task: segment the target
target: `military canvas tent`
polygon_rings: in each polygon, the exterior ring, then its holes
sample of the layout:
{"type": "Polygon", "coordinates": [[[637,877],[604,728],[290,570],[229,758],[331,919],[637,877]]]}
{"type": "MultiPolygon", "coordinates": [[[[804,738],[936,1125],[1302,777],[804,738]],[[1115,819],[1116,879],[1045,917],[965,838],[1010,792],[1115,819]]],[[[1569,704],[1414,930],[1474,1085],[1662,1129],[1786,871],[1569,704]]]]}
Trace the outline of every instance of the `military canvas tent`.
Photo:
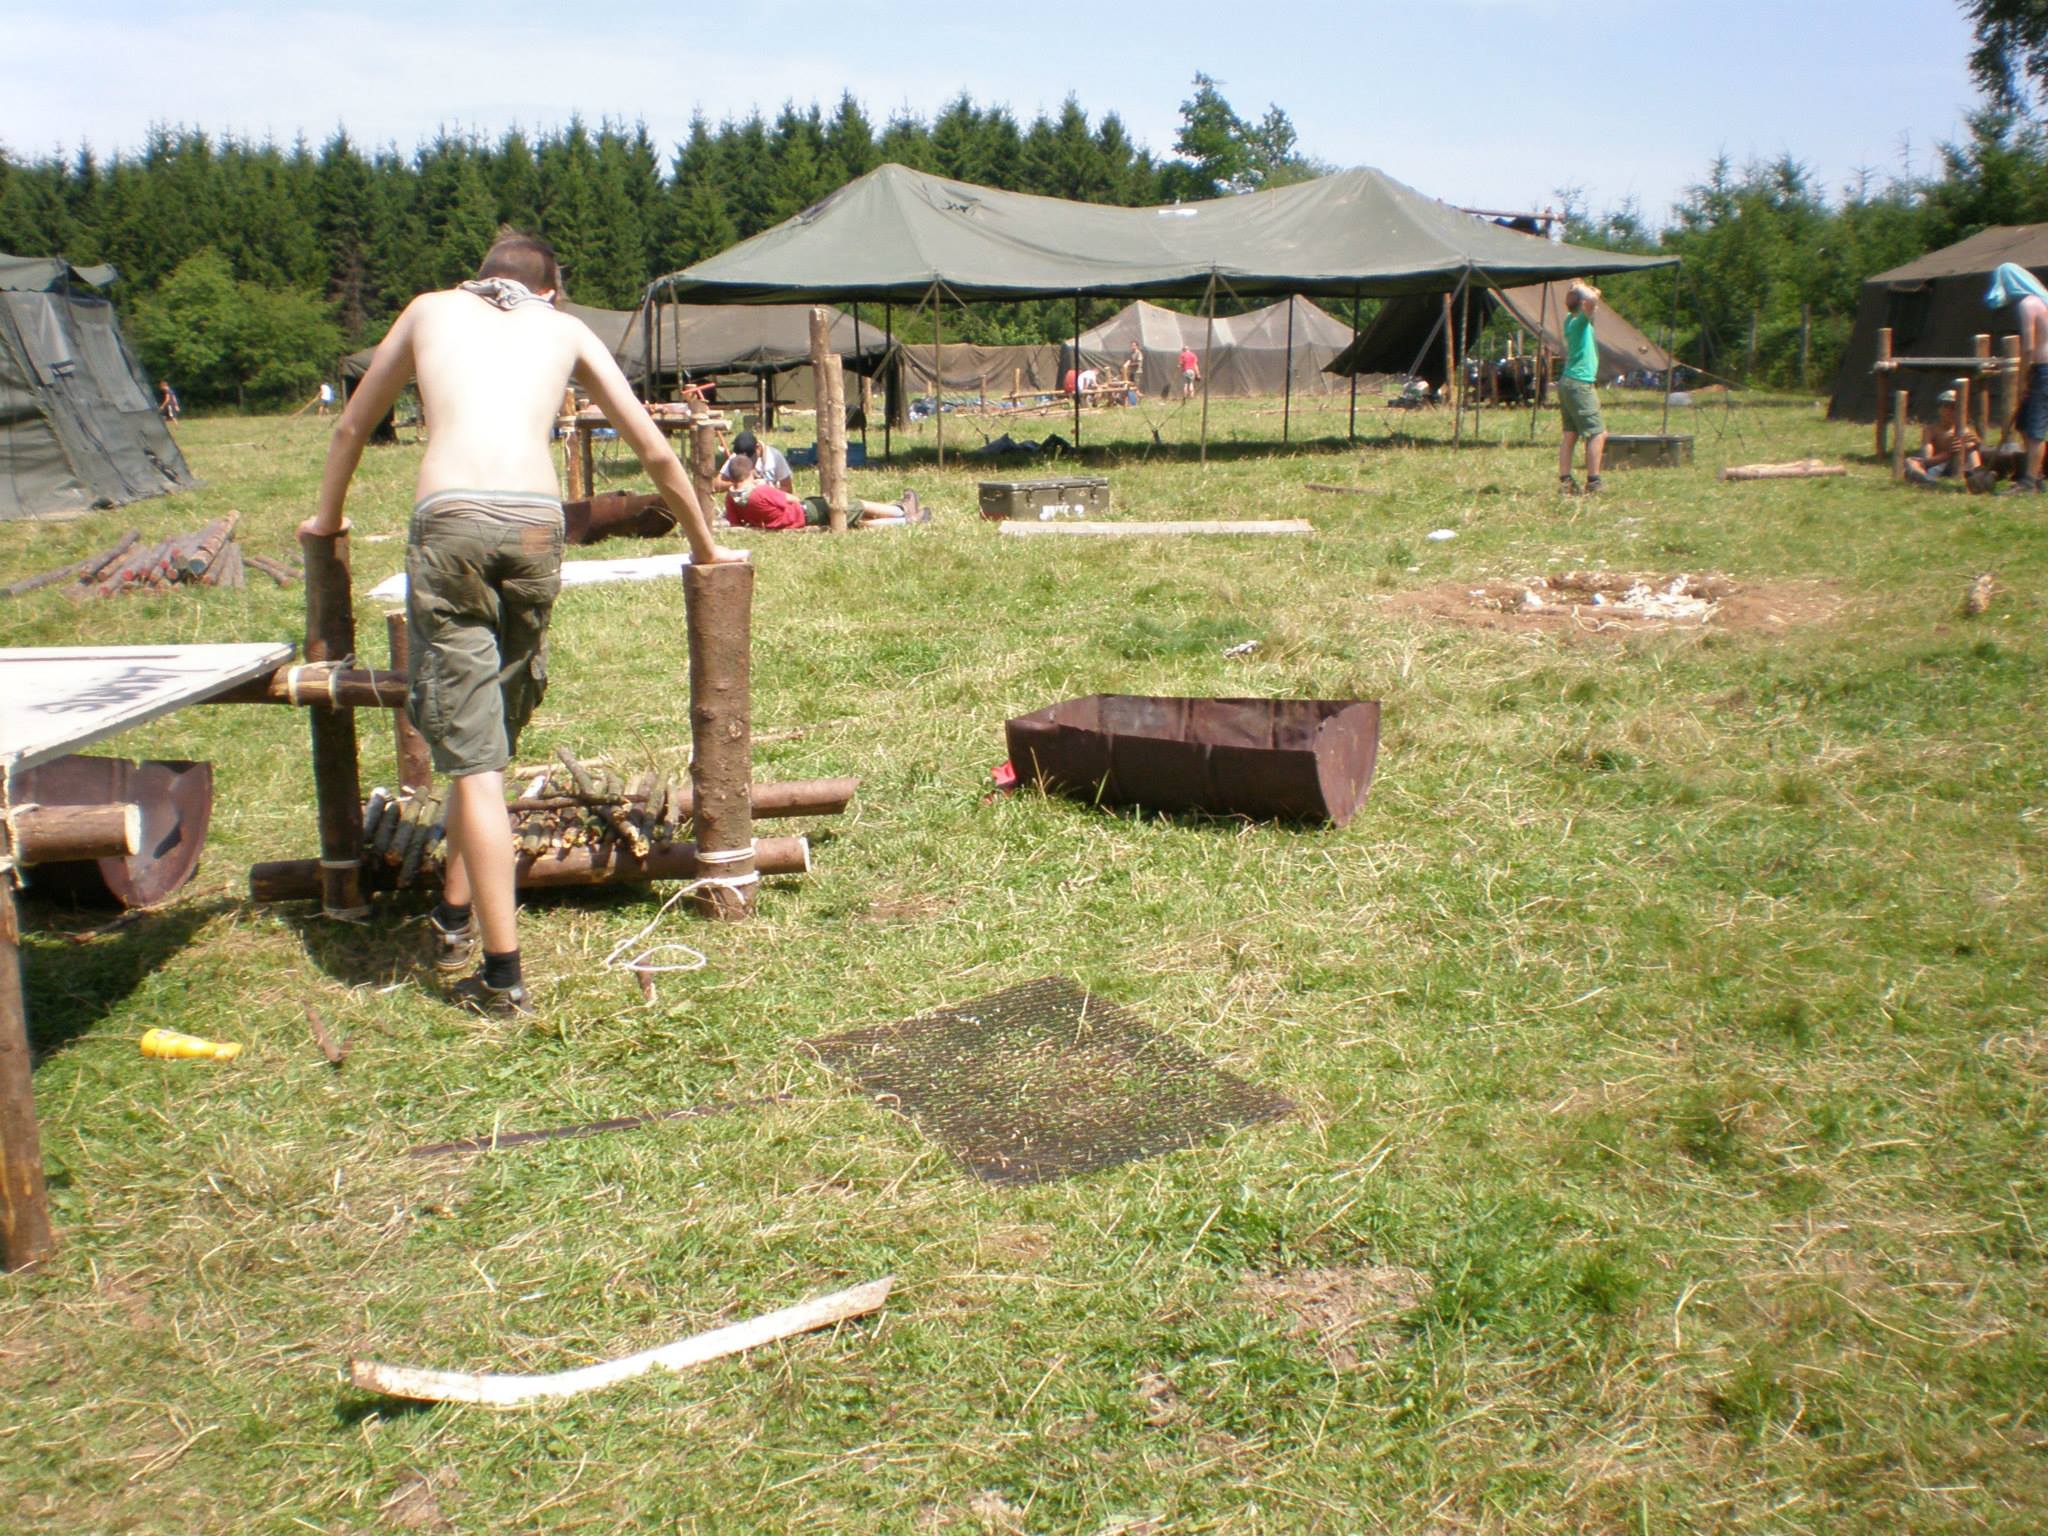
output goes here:
{"type": "Polygon", "coordinates": [[[1145,352],[1140,387],[1147,396],[1162,396],[1179,389],[1179,356],[1184,346],[1195,351],[1214,395],[1231,397],[1280,395],[1288,389],[1290,362],[1294,393],[1329,393],[1338,388],[1323,370],[1352,341],[1352,328],[1312,302],[1297,296],[1247,313],[1216,317],[1212,337],[1207,315],[1176,312],[1140,299],[1079,338],[1085,363],[1114,370],[1122,368],[1134,339],[1145,352]]]}
{"type": "Polygon", "coordinates": [[[150,384],[119,331],[112,305],[95,291],[115,277],[111,267],[75,268],[63,260],[0,256],[0,520],[52,515],[115,506],[193,486],[196,482],[158,412],[150,384]]]}
{"type": "Polygon", "coordinates": [[[1293,294],[1345,297],[1444,292],[1465,281],[1491,287],[1671,264],[1675,258],[1633,256],[1535,240],[1457,211],[1373,169],[1354,169],[1290,186],[1196,203],[1142,209],[1079,203],[972,185],[889,164],[858,178],[798,215],[689,268],[656,280],[648,293],[688,303],[834,301],[915,303],[934,296],[960,302],[1070,294],[1193,298],[1216,292],[1240,298],[1278,298],[1293,294]]]}
{"type": "Polygon", "coordinates": [[[904,374],[912,393],[929,392],[935,385],[942,393],[980,395],[998,399],[1016,391],[1046,393],[1060,390],[1061,349],[1051,344],[991,345],[948,343],[941,346],[899,344],[904,374]]]}
{"type": "MultiPolygon", "coordinates": [[[[1828,414],[1831,420],[1873,421],[1876,409],[1877,331],[1892,328],[1894,355],[1928,357],[1972,356],[1976,334],[2011,335],[2016,329],[2012,310],[1993,312],[1983,303],[1993,271],[2004,262],[2013,261],[2048,282],[2048,223],[2026,226],[1996,226],[1866,280],[1862,288],[1855,323],[1836,374],[1828,414]]],[[[1913,412],[1921,420],[1932,420],[1936,394],[1948,384],[1940,375],[1900,374],[1898,382],[1911,391],[1913,412]]]]}
{"type": "MultiPolygon", "coordinates": [[[[1402,297],[1388,301],[1352,345],[1329,364],[1331,374],[1411,375],[1442,385],[1445,378],[1441,297],[1402,297]]],[[[1531,338],[1540,337],[1550,356],[1564,355],[1563,333],[1565,281],[1471,294],[1464,326],[1474,336],[1498,307],[1508,313],[1519,328],[1531,338]]],[[[1660,384],[1672,358],[1604,301],[1594,313],[1594,333],[1599,355],[1599,377],[1603,385],[1653,376],[1660,384]]],[[[1460,356],[1470,350],[1460,342],[1460,356]]]]}

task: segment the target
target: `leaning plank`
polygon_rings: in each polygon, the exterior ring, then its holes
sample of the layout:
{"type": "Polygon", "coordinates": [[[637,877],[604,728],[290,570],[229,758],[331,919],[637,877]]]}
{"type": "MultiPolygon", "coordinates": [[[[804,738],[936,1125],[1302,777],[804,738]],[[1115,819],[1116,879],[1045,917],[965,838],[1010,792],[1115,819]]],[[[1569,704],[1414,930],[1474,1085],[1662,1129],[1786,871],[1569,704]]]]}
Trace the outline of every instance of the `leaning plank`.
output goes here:
{"type": "Polygon", "coordinates": [[[1725,481],[1838,477],[1846,475],[1846,467],[1842,465],[1830,465],[1816,458],[1782,463],[1769,463],[1724,467],[1718,477],[1725,481]]]}
{"type": "Polygon", "coordinates": [[[1034,522],[1004,521],[998,525],[1002,536],[1027,536],[1050,535],[1120,537],[1198,535],[1312,535],[1315,527],[1306,519],[1279,519],[1273,520],[1205,521],[1082,521],[1034,522]]]}
{"type": "Polygon", "coordinates": [[[655,1348],[576,1370],[541,1375],[519,1375],[441,1371],[394,1365],[352,1357],[349,1364],[350,1380],[361,1389],[416,1401],[456,1402],[505,1407],[579,1395],[605,1388],[657,1369],[681,1370],[874,1312],[883,1307],[894,1281],[891,1275],[870,1282],[655,1348]]]}

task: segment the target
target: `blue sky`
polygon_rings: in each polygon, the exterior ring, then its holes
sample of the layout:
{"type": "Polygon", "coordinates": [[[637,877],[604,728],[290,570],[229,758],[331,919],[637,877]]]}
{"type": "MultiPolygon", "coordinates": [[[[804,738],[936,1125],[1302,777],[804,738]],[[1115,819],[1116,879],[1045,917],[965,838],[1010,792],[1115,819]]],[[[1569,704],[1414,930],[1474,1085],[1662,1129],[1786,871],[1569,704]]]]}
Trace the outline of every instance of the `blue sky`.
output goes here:
{"type": "Polygon", "coordinates": [[[512,124],[550,128],[572,115],[645,121],[664,149],[685,133],[695,107],[714,119],[856,92],[877,122],[904,109],[928,117],[959,92],[1008,105],[1023,121],[1074,92],[1091,114],[1117,109],[1137,140],[1167,154],[1195,71],[1208,72],[1247,118],[1277,102],[1297,124],[1303,149],[1337,165],[1370,164],[1449,202],[1494,207],[1548,205],[1559,187],[1582,186],[1595,210],[1634,196],[1654,221],[1721,150],[1738,160],[1790,151],[1836,190],[1860,168],[1925,170],[1976,100],[1964,67],[1971,39],[1954,0],[1613,1],[1596,8],[1554,0],[1356,0],[1352,3],[984,6],[772,0],[708,10],[692,4],[387,3],[107,2],[73,11],[0,0],[9,43],[0,61],[0,142],[17,155],[134,146],[155,121],[318,142],[343,123],[356,139],[410,147],[442,126],[493,134],[512,124]]]}

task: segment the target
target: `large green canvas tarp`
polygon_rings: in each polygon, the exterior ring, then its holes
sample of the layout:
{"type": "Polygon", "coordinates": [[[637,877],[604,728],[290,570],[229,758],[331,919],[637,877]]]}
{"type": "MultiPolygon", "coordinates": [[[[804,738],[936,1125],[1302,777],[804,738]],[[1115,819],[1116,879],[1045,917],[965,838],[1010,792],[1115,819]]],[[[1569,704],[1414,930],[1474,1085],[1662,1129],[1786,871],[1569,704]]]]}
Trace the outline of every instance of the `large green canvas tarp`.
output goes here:
{"type": "MultiPolygon", "coordinates": [[[[1992,311],[1983,302],[1993,272],[2002,262],[2015,262],[2048,282],[2048,223],[2026,226],[1996,226],[1867,279],[1862,288],[1855,323],[1835,377],[1828,413],[1831,420],[1871,421],[1876,413],[1877,393],[1874,373],[1879,329],[1891,327],[1895,356],[1962,357],[1973,355],[1975,335],[2005,336],[2016,333],[2014,310],[1992,311]]],[[[1910,392],[1912,414],[1921,421],[1933,420],[1936,395],[1951,382],[1938,374],[1900,374],[1897,381],[1910,392]]]]}
{"type": "Polygon", "coordinates": [[[148,381],[119,332],[112,305],[92,290],[114,278],[111,268],[75,268],[60,259],[0,256],[0,519],[62,515],[122,504],[192,486],[196,483],[155,406],[148,381]]]}
{"type": "Polygon", "coordinates": [[[933,295],[959,302],[1066,294],[1196,298],[1214,290],[1241,298],[1380,296],[1445,291],[1464,281],[1495,287],[1672,264],[1673,258],[1631,256],[1535,240],[1462,213],[1372,169],[1354,169],[1300,184],[1209,201],[1143,209],[1087,204],[975,186],[890,164],[878,168],[775,227],[652,285],[649,291],[689,303],[826,301],[914,303],[933,295]]]}

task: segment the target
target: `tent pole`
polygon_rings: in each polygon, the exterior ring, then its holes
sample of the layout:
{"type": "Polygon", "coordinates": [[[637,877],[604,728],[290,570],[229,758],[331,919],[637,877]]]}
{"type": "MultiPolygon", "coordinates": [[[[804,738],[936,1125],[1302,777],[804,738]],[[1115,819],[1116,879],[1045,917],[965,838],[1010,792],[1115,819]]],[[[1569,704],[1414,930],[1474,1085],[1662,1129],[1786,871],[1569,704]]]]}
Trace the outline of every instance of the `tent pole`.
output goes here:
{"type": "Polygon", "coordinates": [[[678,397],[680,397],[684,380],[684,371],[681,361],[680,305],[672,305],[670,308],[672,320],[672,340],[678,387],[678,397]]]}
{"type": "Polygon", "coordinates": [[[943,353],[942,328],[942,301],[938,284],[935,279],[931,294],[931,305],[934,321],[934,350],[935,358],[933,394],[937,452],[937,467],[942,470],[944,466],[942,357],[943,353]]]}
{"type": "MultiPolygon", "coordinates": [[[[861,322],[859,306],[856,301],[852,306],[856,362],[861,361],[864,357],[861,322]]],[[[865,461],[868,446],[867,427],[867,411],[865,405],[862,412],[861,443],[863,451],[863,461],[865,461]]]]}
{"type": "Polygon", "coordinates": [[[1212,270],[1207,293],[1207,317],[1204,352],[1200,361],[1202,382],[1202,408],[1200,461],[1205,467],[1207,460],[1207,447],[1211,372],[1215,311],[1216,275],[1212,270]]]}
{"type": "MultiPolygon", "coordinates": [[[[1485,374],[1486,366],[1482,357],[1479,364],[1473,392],[1475,442],[1482,442],[1481,431],[1481,422],[1486,384],[1485,374]]],[[[1469,287],[1460,309],[1460,347],[1468,359],[1473,347],[1473,340],[1471,332],[1471,297],[1469,287]]],[[[1482,330],[1485,322],[1482,314],[1482,330]]]]}
{"type": "Polygon", "coordinates": [[[1285,358],[1285,376],[1283,400],[1283,445],[1289,441],[1291,417],[1292,346],[1297,295],[1289,294],[1288,299],[1288,309],[1285,358]]]}
{"type": "Polygon", "coordinates": [[[1076,380],[1073,403],[1075,448],[1078,455],[1081,444],[1081,393],[1079,385],[1079,377],[1081,370],[1081,361],[1079,349],[1081,305],[1079,292],[1073,295],[1073,333],[1072,366],[1076,380]]]}
{"type": "Polygon", "coordinates": [[[900,390],[900,376],[896,371],[901,365],[894,357],[892,318],[892,304],[885,300],[885,357],[889,358],[890,375],[886,375],[884,397],[884,460],[891,459],[892,425],[893,413],[900,390]],[[898,381],[898,388],[888,388],[889,380],[898,381]]]}
{"type": "Polygon", "coordinates": [[[1675,272],[1673,278],[1673,300],[1670,322],[1667,332],[1667,365],[1660,435],[1668,435],[1668,427],[1671,398],[1675,383],[1675,334],[1679,288],[1675,272]]]}
{"type": "MultiPolygon", "coordinates": [[[[1347,433],[1348,443],[1356,444],[1357,371],[1355,366],[1350,375],[1350,395],[1347,433]]],[[[1358,296],[1354,294],[1353,317],[1354,343],[1358,335],[1361,310],[1361,302],[1358,296]]]]}
{"type": "Polygon", "coordinates": [[[1538,406],[1542,396],[1547,375],[1547,306],[1551,291],[1551,282],[1545,281],[1540,302],[1537,331],[1534,340],[1534,368],[1531,382],[1528,438],[1533,443],[1538,406]]]}
{"type": "Polygon", "coordinates": [[[643,327],[642,346],[642,375],[643,399],[651,398],[651,393],[654,362],[652,357],[653,335],[652,321],[655,309],[652,286],[643,297],[642,318],[643,327]]]}

